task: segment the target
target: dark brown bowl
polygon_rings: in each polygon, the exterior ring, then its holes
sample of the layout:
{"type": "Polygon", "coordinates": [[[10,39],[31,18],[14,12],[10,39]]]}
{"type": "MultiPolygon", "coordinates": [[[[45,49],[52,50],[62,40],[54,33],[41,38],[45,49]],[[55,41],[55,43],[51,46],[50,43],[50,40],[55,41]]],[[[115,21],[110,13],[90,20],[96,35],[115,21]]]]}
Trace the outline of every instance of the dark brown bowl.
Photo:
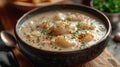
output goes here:
{"type": "Polygon", "coordinates": [[[82,64],[87,62],[93,59],[99,55],[100,55],[102,51],[103,51],[106,46],[110,36],[111,30],[111,26],[110,22],[106,16],[102,13],[96,10],[89,7],[88,7],[81,5],[65,4],[63,5],[54,5],[48,6],[41,8],[37,8],[33,10],[30,11],[22,16],[18,21],[16,25],[15,31],[15,35],[17,39],[20,50],[34,63],[35,63],[37,67],[43,65],[45,67],[45,66],[54,67],[61,67],[65,66],[65,67],[78,64],[82,64]],[[29,45],[22,40],[18,34],[18,31],[20,27],[24,22],[25,21],[31,17],[35,15],[50,11],[58,10],[62,10],[61,9],[65,10],[66,9],[81,11],[83,11],[92,15],[96,17],[100,17],[98,18],[104,22],[102,23],[106,26],[107,30],[107,33],[105,35],[100,41],[93,45],[87,48],[80,50],[70,51],[62,52],[50,51],[38,49],[29,45]]]}

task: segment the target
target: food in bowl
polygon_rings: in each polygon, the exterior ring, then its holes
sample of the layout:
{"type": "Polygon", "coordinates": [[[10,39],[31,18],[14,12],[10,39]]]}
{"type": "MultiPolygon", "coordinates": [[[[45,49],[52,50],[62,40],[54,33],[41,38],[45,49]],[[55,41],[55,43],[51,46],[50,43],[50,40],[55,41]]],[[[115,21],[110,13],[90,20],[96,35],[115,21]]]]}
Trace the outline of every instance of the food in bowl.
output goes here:
{"type": "MultiPolygon", "coordinates": [[[[110,22],[106,16],[102,13],[89,7],[83,5],[65,4],[57,5],[50,5],[45,7],[39,8],[37,8],[26,13],[19,19],[16,25],[15,30],[15,34],[18,44],[20,51],[26,56],[38,67],[70,67],[75,65],[75,66],[79,64],[83,64],[95,58],[102,53],[107,44],[110,37],[111,30],[111,26],[110,22]],[[51,48],[47,46],[49,48],[39,48],[38,44],[30,44],[30,41],[26,41],[24,33],[22,30],[24,30],[28,28],[22,29],[26,26],[28,26],[29,27],[28,29],[35,29],[35,28],[30,28],[29,26],[30,25],[31,27],[31,23],[41,24],[38,27],[38,31],[40,28],[41,34],[41,32],[45,33],[41,35],[45,36],[52,35],[49,37],[57,39],[56,38],[56,36],[59,36],[57,42],[58,40],[61,44],[60,38],[65,36],[62,36],[66,34],[69,32],[72,32],[64,38],[69,37],[68,39],[69,40],[63,40],[63,42],[74,43],[76,36],[73,41],[73,39],[69,38],[72,37],[74,31],[78,30],[77,26],[79,27],[78,21],[77,17],[76,19],[67,18],[67,17],[69,13],[77,16],[78,15],[83,16],[84,19],[85,17],[84,21],[86,20],[85,24],[86,24],[88,28],[87,29],[83,27],[82,30],[81,30],[77,32],[81,32],[85,30],[89,32],[86,33],[90,33],[91,38],[90,41],[88,38],[88,42],[91,42],[94,41],[94,43],[88,46],[85,47],[87,48],[82,48],[74,49],[72,48],[74,45],[69,46],[67,47],[63,47],[64,44],[60,45],[56,44],[55,45],[63,49],[55,49],[51,50],[51,48]],[[102,25],[105,29],[104,33],[97,42],[93,40],[98,36],[96,36],[90,32],[100,28],[99,25],[102,25]],[[57,34],[52,32],[48,29],[48,31],[44,30],[41,30],[42,29],[47,29],[43,27],[49,26],[51,26],[51,28],[53,24],[53,30],[53,31],[57,32],[57,34]],[[48,20],[53,21],[55,22],[48,22],[52,25],[41,25],[43,22],[44,21],[48,20]],[[93,22],[92,20],[93,24],[94,25],[90,24],[90,26],[89,24],[91,19],[97,22],[93,22]],[[62,25],[60,23],[57,28],[56,26],[57,26],[56,24],[61,22],[56,22],[58,21],[62,21],[62,25]],[[73,23],[71,22],[75,22],[69,26],[68,24],[73,23]],[[61,19],[61,14],[62,16],[62,20],[61,19]],[[89,26],[91,27],[92,26],[89,30],[89,26]],[[64,28],[67,27],[69,27],[68,28],[64,28]],[[72,30],[71,28],[71,27],[73,28],[72,30]],[[74,28],[76,29],[74,30],[73,30],[74,28]],[[60,29],[60,31],[57,30],[60,29]],[[72,36],[69,36],[70,34],[72,36]],[[42,18],[44,19],[39,19],[42,18]],[[66,18],[68,19],[63,19],[66,18]],[[60,13],[60,17],[59,15],[60,13]],[[88,19],[88,23],[87,21],[88,19]],[[96,25],[97,23],[98,25],[96,25]],[[69,49],[70,47],[71,49],[69,49]],[[46,18],[48,19],[45,19],[46,18]],[[55,19],[52,19],[53,18],[55,19]],[[77,24],[74,24],[75,23],[77,24]],[[55,29],[54,27],[55,26],[55,29]],[[59,27],[61,28],[58,28],[59,27]],[[70,30],[69,28],[70,27],[70,30]],[[62,30],[64,31],[61,31],[62,30]],[[49,35],[46,35],[47,34],[49,35]]],[[[47,40],[40,38],[40,40],[45,40],[41,42],[47,41],[47,40]]],[[[32,27],[36,27],[37,26],[33,24],[32,27]]],[[[79,19],[79,22],[82,21],[82,17],[80,21],[79,19]]],[[[97,33],[100,31],[98,31],[98,32],[94,34],[98,35],[97,33]]],[[[32,34],[32,32],[28,32],[28,33],[32,34]]],[[[84,39],[80,41],[80,42],[85,40],[84,39]]],[[[35,39],[33,38],[38,37],[36,36],[32,38],[35,39]]],[[[74,16],[70,16],[68,17],[72,17],[74,16]]],[[[85,34],[85,32],[82,33],[85,34]]],[[[83,36],[79,37],[82,38],[82,37],[83,36]]],[[[26,30],[26,31],[27,32],[28,30],[26,30]]],[[[79,34],[74,34],[77,35],[79,34]]],[[[40,46],[42,45],[41,43],[40,46]]],[[[46,27],[48,28],[50,27],[46,27]]],[[[85,39],[87,39],[86,37],[85,39]]],[[[36,29],[37,30],[37,27],[36,29]]],[[[39,38],[38,39],[39,41],[39,38]]],[[[48,39],[49,41],[49,38],[48,39]]],[[[84,42],[83,43],[84,45],[84,42]]],[[[46,47],[46,44],[45,45],[46,47]]]]}
{"type": "Polygon", "coordinates": [[[103,23],[101,22],[104,22],[98,19],[98,18],[86,13],[82,11],[68,10],[54,10],[56,11],[51,11],[42,13],[32,17],[25,21],[21,26],[18,33],[19,33],[20,38],[28,44],[34,47],[45,50],[54,51],[69,51],[80,50],[89,47],[97,42],[103,38],[107,31],[107,30],[103,23]]]}

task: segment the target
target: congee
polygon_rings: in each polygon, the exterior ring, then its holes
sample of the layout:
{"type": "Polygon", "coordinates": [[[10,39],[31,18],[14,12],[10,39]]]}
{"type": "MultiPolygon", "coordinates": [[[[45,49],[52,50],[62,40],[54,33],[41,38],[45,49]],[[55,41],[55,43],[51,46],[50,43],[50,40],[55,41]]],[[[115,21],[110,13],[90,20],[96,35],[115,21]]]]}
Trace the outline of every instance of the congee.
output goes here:
{"type": "Polygon", "coordinates": [[[106,28],[102,22],[101,20],[96,17],[84,12],[72,10],[54,10],[56,11],[51,11],[42,13],[34,16],[25,21],[21,26],[18,33],[19,33],[19,35],[23,41],[32,46],[39,49],[53,51],[69,51],[80,50],[91,46],[98,42],[99,40],[103,38],[106,33],[106,28]]]}

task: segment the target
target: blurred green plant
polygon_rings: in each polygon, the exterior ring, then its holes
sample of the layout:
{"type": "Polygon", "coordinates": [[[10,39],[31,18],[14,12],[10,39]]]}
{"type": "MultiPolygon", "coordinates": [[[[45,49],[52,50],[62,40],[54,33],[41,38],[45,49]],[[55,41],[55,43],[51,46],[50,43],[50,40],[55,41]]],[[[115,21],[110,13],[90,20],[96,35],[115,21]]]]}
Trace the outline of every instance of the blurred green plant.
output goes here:
{"type": "Polygon", "coordinates": [[[119,13],[120,11],[120,0],[93,0],[92,4],[93,6],[94,7],[99,10],[103,12],[112,13],[119,13]]]}

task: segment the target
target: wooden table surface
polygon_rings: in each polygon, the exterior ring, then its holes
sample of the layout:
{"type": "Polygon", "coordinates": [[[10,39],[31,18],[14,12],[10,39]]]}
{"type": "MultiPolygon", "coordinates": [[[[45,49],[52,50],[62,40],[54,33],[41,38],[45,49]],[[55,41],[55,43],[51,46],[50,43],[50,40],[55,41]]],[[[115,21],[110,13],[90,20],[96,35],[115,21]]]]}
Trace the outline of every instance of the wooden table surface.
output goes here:
{"type": "MultiPolygon", "coordinates": [[[[5,30],[10,33],[14,35],[14,32],[13,32],[15,25],[17,21],[25,12],[23,11],[21,11],[17,9],[10,5],[8,5],[5,7],[0,9],[0,18],[2,22],[2,26],[3,25],[5,30]]],[[[102,53],[101,55],[89,62],[81,66],[84,67],[120,67],[120,62],[114,58],[114,57],[106,48],[102,53]]],[[[32,62],[30,62],[28,58],[21,53],[18,48],[14,48],[16,49],[13,49],[13,53],[14,52],[17,59],[20,65],[20,67],[33,67],[32,62]]],[[[76,66],[74,67],[81,67],[78,65],[76,66]]]]}

